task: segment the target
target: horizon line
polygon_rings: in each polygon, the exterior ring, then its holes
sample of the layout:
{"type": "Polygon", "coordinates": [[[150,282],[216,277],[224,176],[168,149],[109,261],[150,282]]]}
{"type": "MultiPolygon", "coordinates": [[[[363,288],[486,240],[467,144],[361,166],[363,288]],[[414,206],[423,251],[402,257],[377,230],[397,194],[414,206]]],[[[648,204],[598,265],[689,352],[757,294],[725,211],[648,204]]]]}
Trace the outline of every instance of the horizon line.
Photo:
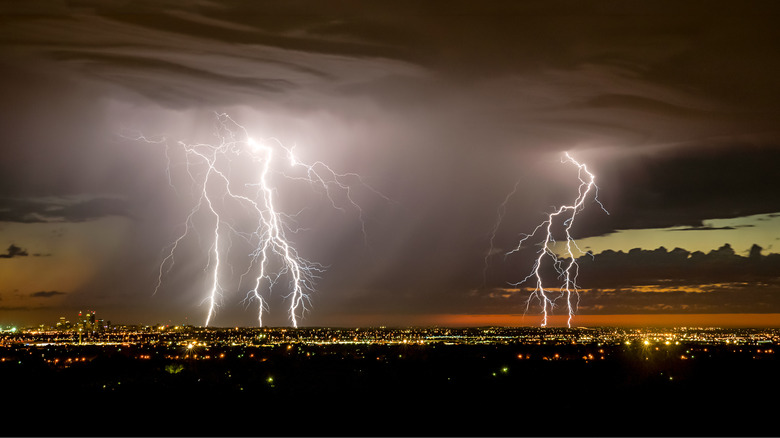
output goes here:
{"type": "MultiPolygon", "coordinates": [[[[429,328],[433,327],[454,328],[508,327],[568,328],[568,315],[549,315],[547,327],[541,327],[542,315],[504,314],[431,314],[409,315],[364,314],[360,315],[337,315],[326,318],[315,318],[310,325],[304,320],[299,329],[325,328],[429,328]]],[[[669,328],[692,327],[725,328],[780,328],[780,313],[699,313],[695,314],[589,314],[574,315],[570,328],[618,327],[631,328],[669,328]]],[[[113,323],[112,326],[131,325],[154,326],[188,326],[204,328],[226,329],[231,328],[264,328],[295,329],[291,326],[281,325],[258,326],[226,324],[206,326],[198,325],[191,322],[174,323],[168,318],[168,324],[162,323],[147,324],[142,322],[132,323],[113,323]]],[[[44,324],[26,325],[16,324],[24,328],[39,326],[44,324]]],[[[0,323],[3,327],[15,324],[0,323]]]]}

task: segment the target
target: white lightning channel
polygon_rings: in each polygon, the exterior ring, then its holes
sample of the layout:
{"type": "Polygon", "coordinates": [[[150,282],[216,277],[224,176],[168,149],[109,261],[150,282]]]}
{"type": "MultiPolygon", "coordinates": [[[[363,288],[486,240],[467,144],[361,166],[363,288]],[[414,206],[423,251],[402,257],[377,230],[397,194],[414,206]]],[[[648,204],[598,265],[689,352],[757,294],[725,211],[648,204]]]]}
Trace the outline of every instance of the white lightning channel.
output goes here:
{"type": "Polygon", "coordinates": [[[294,232],[288,223],[294,217],[280,211],[275,203],[277,192],[271,174],[279,173],[287,179],[302,180],[323,190],[334,208],[347,211],[331,194],[338,190],[349,207],[357,211],[364,237],[367,241],[362,209],[354,200],[351,193],[355,182],[388,200],[385,196],[366,184],[357,173],[337,173],[321,161],[306,165],[293,154],[293,148],[287,148],[274,138],[258,141],[249,136],[246,129],[225,114],[217,114],[217,136],[219,144],[187,144],[180,141],[171,146],[165,139],[150,140],[138,134],[131,139],[152,143],[165,144],[168,178],[172,187],[170,149],[177,148],[184,153],[186,171],[197,199],[184,221],[182,233],[173,241],[160,265],[155,292],[161,288],[165,276],[174,266],[176,253],[182,241],[197,230],[194,218],[198,212],[204,211],[212,217],[211,242],[206,270],[210,273],[205,302],[209,302],[205,323],[207,327],[215,315],[223,294],[221,276],[224,270],[223,258],[230,248],[230,239],[225,246],[224,238],[237,235],[253,247],[248,268],[240,277],[239,286],[245,276],[253,275],[252,287],[247,293],[244,302],[258,301],[258,324],[262,326],[264,312],[268,311],[267,300],[263,298],[263,290],[271,291],[283,278],[288,280],[289,317],[292,325],[297,328],[300,319],[308,309],[315,279],[325,270],[324,266],[307,260],[299,255],[285,234],[286,230],[294,232]],[[249,214],[253,222],[252,228],[244,229],[236,223],[238,214],[225,207],[228,199],[243,207],[242,215],[249,214]],[[233,172],[235,166],[248,164],[253,169],[254,179],[249,182],[233,172]],[[286,163],[289,168],[302,168],[305,176],[292,176],[275,168],[278,162],[286,163]]]}
{"type": "Polygon", "coordinates": [[[554,212],[547,214],[547,219],[538,225],[533,232],[522,238],[514,249],[506,253],[507,256],[520,250],[525,242],[542,231],[543,237],[538,254],[530,274],[521,281],[509,284],[517,287],[532,278],[535,282],[535,286],[526,303],[526,311],[532,300],[537,299],[541,304],[543,317],[542,326],[546,326],[548,317],[558,300],[564,297],[568,314],[567,324],[570,327],[579,299],[579,287],[577,283],[579,268],[576,256],[584,253],[577,245],[571,233],[577,214],[584,209],[585,203],[591,194],[594,202],[598,204],[605,213],[610,214],[598,199],[598,188],[595,183],[595,176],[588,170],[586,165],[578,162],[566,152],[564,163],[570,162],[578,167],[578,178],[580,182],[578,189],[578,195],[573,204],[560,206],[554,212]],[[562,283],[556,290],[545,287],[540,271],[546,259],[550,260],[562,283]],[[566,240],[565,249],[565,255],[562,259],[554,252],[553,247],[555,243],[553,227],[557,219],[564,227],[564,233],[566,240]]]}

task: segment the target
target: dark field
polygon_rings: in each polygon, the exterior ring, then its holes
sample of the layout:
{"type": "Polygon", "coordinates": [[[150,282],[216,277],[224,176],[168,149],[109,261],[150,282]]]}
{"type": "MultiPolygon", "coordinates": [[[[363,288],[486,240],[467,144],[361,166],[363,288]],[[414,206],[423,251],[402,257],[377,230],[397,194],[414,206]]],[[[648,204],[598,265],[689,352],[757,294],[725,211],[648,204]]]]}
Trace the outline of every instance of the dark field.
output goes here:
{"type": "Polygon", "coordinates": [[[0,349],[1,418],[4,435],[149,436],[322,435],[549,436],[683,436],[740,436],[777,435],[776,418],[780,371],[776,346],[636,345],[589,346],[585,345],[323,345],[289,344],[270,347],[246,346],[211,348],[185,360],[181,347],[125,346],[9,346],[0,349]]]}

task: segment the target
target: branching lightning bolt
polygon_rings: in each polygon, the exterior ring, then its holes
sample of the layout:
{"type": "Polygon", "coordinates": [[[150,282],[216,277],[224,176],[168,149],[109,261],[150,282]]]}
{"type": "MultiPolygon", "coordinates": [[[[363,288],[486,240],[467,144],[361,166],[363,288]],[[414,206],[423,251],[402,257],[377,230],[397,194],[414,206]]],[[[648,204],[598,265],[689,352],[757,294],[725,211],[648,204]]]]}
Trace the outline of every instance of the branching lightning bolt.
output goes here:
{"type": "Polygon", "coordinates": [[[560,206],[554,212],[547,214],[547,219],[538,225],[532,233],[524,235],[515,248],[505,254],[506,256],[519,251],[524,243],[541,231],[544,235],[531,272],[523,280],[510,284],[517,287],[531,279],[535,282],[535,286],[526,303],[526,311],[532,300],[537,299],[541,304],[543,317],[542,326],[546,326],[548,317],[554,307],[556,300],[565,299],[568,315],[567,323],[570,327],[579,298],[579,287],[577,283],[579,268],[576,255],[584,253],[577,245],[571,233],[577,214],[584,209],[586,200],[592,195],[593,201],[597,203],[605,213],[610,214],[598,199],[598,188],[595,183],[595,176],[587,169],[586,165],[576,161],[566,152],[564,163],[570,162],[578,167],[578,178],[580,182],[578,189],[578,195],[573,204],[560,206]],[[540,271],[546,258],[549,259],[562,282],[558,289],[550,289],[545,287],[540,271]],[[566,240],[565,249],[565,257],[559,258],[553,250],[555,242],[553,231],[553,227],[556,220],[562,221],[566,240]]]}
{"type": "Polygon", "coordinates": [[[346,203],[357,211],[365,240],[367,241],[363,212],[352,196],[351,179],[386,199],[383,195],[363,182],[362,178],[354,173],[338,174],[321,161],[307,165],[296,158],[292,148],[287,148],[274,138],[256,142],[245,129],[226,114],[217,114],[217,134],[220,144],[187,144],[180,141],[171,146],[165,139],[153,140],[137,135],[133,139],[165,144],[169,182],[173,187],[169,149],[178,147],[186,156],[185,167],[197,199],[184,222],[184,229],[168,248],[159,268],[155,294],[161,288],[165,274],[173,268],[178,247],[196,228],[194,218],[198,212],[205,211],[212,217],[211,240],[208,263],[205,269],[209,272],[208,292],[204,302],[209,303],[205,326],[211,323],[223,294],[221,276],[224,269],[224,256],[231,246],[230,236],[238,236],[255,248],[250,254],[249,266],[239,279],[253,275],[252,287],[247,293],[244,302],[258,301],[258,324],[262,326],[264,312],[268,311],[268,305],[262,294],[265,289],[271,290],[285,277],[288,281],[289,318],[293,326],[297,328],[299,320],[308,309],[315,279],[326,269],[323,265],[308,261],[299,255],[286,236],[286,231],[293,231],[289,223],[293,217],[280,211],[276,204],[277,191],[272,180],[272,174],[279,173],[287,179],[301,180],[322,189],[335,209],[346,211],[330,194],[338,189],[346,203]],[[233,222],[233,213],[226,208],[227,200],[239,205],[253,220],[252,228],[239,230],[233,222]],[[251,164],[254,174],[254,181],[241,183],[241,179],[231,173],[234,163],[251,164]],[[280,153],[290,167],[303,169],[303,176],[290,175],[274,169],[280,153]]]}

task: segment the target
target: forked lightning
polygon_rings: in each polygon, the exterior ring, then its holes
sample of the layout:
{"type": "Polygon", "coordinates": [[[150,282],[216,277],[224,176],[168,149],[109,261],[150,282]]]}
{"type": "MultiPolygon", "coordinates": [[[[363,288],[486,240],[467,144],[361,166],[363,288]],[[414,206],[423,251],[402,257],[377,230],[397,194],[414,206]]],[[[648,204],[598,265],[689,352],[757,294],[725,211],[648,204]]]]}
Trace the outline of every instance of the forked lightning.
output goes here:
{"type": "MultiPolygon", "coordinates": [[[[183,240],[196,230],[195,215],[203,210],[211,216],[208,271],[206,327],[211,323],[223,293],[222,278],[225,271],[226,256],[236,236],[248,242],[254,250],[249,254],[250,260],[248,269],[240,277],[250,276],[254,278],[245,300],[258,302],[258,324],[263,325],[263,313],[268,310],[267,302],[263,297],[263,291],[273,289],[281,279],[288,279],[289,316],[292,326],[297,327],[300,319],[308,309],[315,279],[324,271],[324,266],[301,257],[286,236],[284,231],[290,231],[291,216],[280,211],[277,205],[278,188],[274,183],[274,176],[281,175],[285,179],[298,179],[322,188],[335,208],[344,209],[331,195],[333,191],[341,191],[340,199],[357,212],[366,238],[362,211],[351,195],[351,189],[357,183],[382,196],[368,185],[355,173],[338,174],[320,160],[310,165],[302,162],[294,155],[292,148],[287,148],[276,139],[254,140],[245,129],[226,114],[217,114],[216,135],[220,144],[187,144],[180,141],[173,145],[164,140],[151,140],[136,135],[134,139],[166,144],[166,156],[170,157],[172,148],[179,148],[184,154],[186,172],[194,190],[196,200],[184,222],[184,230],[172,243],[160,265],[155,293],[161,288],[165,274],[172,269],[177,251],[183,240]],[[277,167],[286,162],[286,167],[304,169],[297,175],[289,175],[277,167]],[[236,170],[242,167],[250,167],[252,176],[248,178],[236,170]],[[248,226],[238,216],[251,219],[248,226]]],[[[171,183],[171,162],[169,157],[168,171],[171,183]]]]}
{"type": "Polygon", "coordinates": [[[547,219],[537,226],[531,234],[525,235],[514,249],[506,253],[506,256],[519,251],[522,245],[541,231],[543,238],[539,246],[538,256],[535,260],[531,273],[522,280],[511,284],[518,287],[531,279],[535,282],[534,289],[531,293],[526,303],[527,309],[533,299],[540,301],[542,309],[543,319],[541,325],[546,327],[548,320],[548,316],[552,311],[557,300],[565,299],[568,316],[567,324],[570,327],[579,299],[577,280],[579,269],[577,262],[577,256],[584,253],[577,245],[571,233],[577,214],[584,209],[586,200],[592,195],[593,201],[597,203],[605,213],[609,214],[605,208],[598,199],[598,188],[595,183],[595,176],[587,169],[586,165],[576,161],[567,153],[565,162],[570,162],[577,166],[579,182],[578,195],[573,204],[561,206],[547,215],[547,219]],[[547,288],[543,281],[541,270],[546,259],[548,259],[558,274],[558,278],[562,280],[562,284],[556,289],[547,288]],[[564,257],[559,257],[553,249],[555,242],[553,230],[556,220],[563,225],[566,240],[564,257]]]}

